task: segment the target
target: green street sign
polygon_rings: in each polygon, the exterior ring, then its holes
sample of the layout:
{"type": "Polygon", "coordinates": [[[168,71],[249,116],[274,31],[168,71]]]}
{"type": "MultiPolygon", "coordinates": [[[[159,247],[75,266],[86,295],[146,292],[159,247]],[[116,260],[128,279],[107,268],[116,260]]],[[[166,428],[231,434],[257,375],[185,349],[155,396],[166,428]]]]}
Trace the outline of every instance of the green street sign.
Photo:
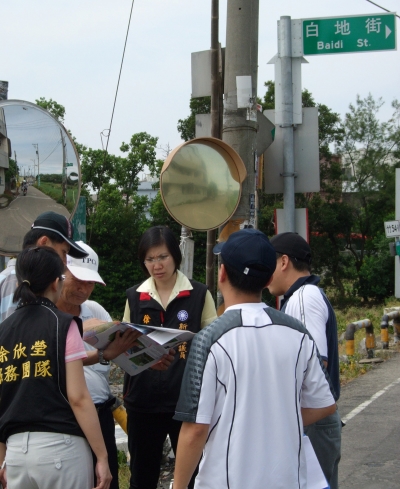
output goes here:
{"type": "Polygon", "coordinates": [[[358,16],[354,16],[323,18],[307,19],[302,19],[303,50],[305,55],[349,53],[369,51],[396,50],[396,26],[394,13],[376,14],[358,16]]]}
{"type": "Polygon", "coordinates": [[[65,163],[65,166],[68,167],[74,166],[73,165],[73,163],[65,163]]]}

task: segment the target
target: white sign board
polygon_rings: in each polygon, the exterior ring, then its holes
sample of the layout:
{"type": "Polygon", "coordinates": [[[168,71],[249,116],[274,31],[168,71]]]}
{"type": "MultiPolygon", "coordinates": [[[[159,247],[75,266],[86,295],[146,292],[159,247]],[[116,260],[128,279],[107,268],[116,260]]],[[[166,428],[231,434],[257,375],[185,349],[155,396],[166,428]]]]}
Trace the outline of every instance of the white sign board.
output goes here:
{"type": "Polygon", "coordinates": [[[396,237],[400,237],[400,221],[394,220],[396,221],[388,221],[384,223],[386,237],[389,238],[396,237]]]}
{"type": "MultiPolygon", "coordinates": [[[[295,182],[295,193],[316,192],[320,192],[320,186],[319,149],[318,132],[318,109],[315,107],[303,108],[303,123],[297,126],[294,132],[294,162],[296,175],[295,182]]],[[[264,154],[265,194],[272,194],[283,193],[283,133],[282,128],[276,125],[274,142],[268,148],[264,154]]],[[[271,110],[265,110],[264,115],[273,123],[275,123],[275,111],[271,110]]]]}

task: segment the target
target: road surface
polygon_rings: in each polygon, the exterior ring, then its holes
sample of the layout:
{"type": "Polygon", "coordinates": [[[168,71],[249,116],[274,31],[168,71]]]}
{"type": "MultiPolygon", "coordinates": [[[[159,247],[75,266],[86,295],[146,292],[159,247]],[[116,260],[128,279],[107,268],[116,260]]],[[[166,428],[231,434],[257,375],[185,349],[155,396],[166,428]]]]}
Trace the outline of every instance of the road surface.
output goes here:
{"type": "Polygon", "coordinates": [[[22,249],[23,238],[29,230],[32,224],[38,215],[46,211],[53,211],[69,217],[70,214],[66,208],[62,206],[33,186],[28,186],[27,196],[23,196],[22,191],[10,205],[4,208],[0,207],[0,252],[11,253],[19,253],[22,249]]]}
{"type": "Polygon", "coordinates": [[[340,413],[346,424],[342,431],[342,457],[339,467],[339,489],[400,489],[400,424],[399,420],[400,394],[400,353],[395,353],[391,359],[374,367],[374,369],[343,387],[340,399],[338,404],[340,413]]]}

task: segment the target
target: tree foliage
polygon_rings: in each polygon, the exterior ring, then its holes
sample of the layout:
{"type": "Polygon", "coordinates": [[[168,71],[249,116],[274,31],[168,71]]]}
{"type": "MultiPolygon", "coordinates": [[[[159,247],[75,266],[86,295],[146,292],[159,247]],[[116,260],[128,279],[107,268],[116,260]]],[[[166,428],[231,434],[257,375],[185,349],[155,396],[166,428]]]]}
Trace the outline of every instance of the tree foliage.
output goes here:
{"type": "Polygon", "coordinates": [[[64,106],[59,104],[55,101],[51,99],[48,100],[43,97],[39,97],[41,98],[35,100],[36,104],[49,112],[58,120],[62,123],[64,123],[65,113],[65,108],[64,106]]]}
{"type": "MultiPolygon", "coordinates": [[[[349,293],[345,283],[353,283],[355,288],[365,301],[390,295],[393,291],[393,267],[388,254],[387,241],[383,240],[383,221],[389,220],[394,208],[395,182],[395,168],[399,166],[399,104],[396,100],[392,103],[394,115],[387,121],[381,122],[377,114],[383,103],[381,99],[376,100],[370,95],[364,99],[357,97],[356,103],[350,105],[349,110],[342,121],[339,115],[323,104],[316,103],[310,92],[303,90],[302,101],[304,107],[317,106],[319,117],[319,140],[321,192],[312,194],[296,194],[296,207],[309,207],[309,227],[313,252],[313,270],[323,276],[323,285],[334,287],[340,302],[349,293]],[[378,270],[378,265],[387,272],[385,276],[372,274],[371,270],[378,270]],[[334,146],[336,154],[331,154],[334,146]]],[[[274,209],[283,207],[283,195],[260,195],[260,227],[270,235],[274,233],[273,222],[274,209]]],[[[264,110],[274,108],[274,83],[270,81],[265,83],[267,90],[261,102],[264,110]]]]}
{"type": "Polygon", "coordinates": [[[188,141],[195,138],[195,116],[198,114],[209,114],[211,111],[211,97],[207,96],[208,97],[190,98],[190,114],[187,118],[183,119],[179,119],[177,129],[181,136],[184,141],[188,141]]]}

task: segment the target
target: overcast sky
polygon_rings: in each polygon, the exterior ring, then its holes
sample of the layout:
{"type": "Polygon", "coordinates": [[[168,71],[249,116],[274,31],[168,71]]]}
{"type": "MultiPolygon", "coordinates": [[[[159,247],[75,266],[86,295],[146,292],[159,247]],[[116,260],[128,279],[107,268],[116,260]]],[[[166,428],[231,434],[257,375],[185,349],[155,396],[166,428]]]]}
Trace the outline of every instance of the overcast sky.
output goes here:
{"type": "MultiPolygon", "coordinates": [[[[9,99],[20,99],[33,102],[40,97],[51,98],[66,107],[65,124],[80,142],[94,148],[101,148],[100,132],[109,127],[112,109],[131,4],[131,0],[35,0],[14,0],[2,3],[0,80],[9,81],[9,99]]],[[[182,142],[176,128],[178,119],[188,116],[191,90],[190,67],[191,53],[208,49],[210,45],[210,24],[211,0],[135,0],[130,31],[109,147],[109,151],[118,154],[120,145],[136,132],[145,131],[159,138],[159,145],[173,148],[182,142]]],[[[310,90],[316,101],[323,103],[343,115],[359,93],[364,98],[370,91],[374,97],[382,97],[386,103],[381,117],[389,117],[391,100],[399,96],[400,66],[399,51],[306,57],[310,64],[303,65],[303,88],[310,90]]],[[[274,67],[266,64],[277,52],[277,21],[281,15],[290,15],[293,19],[304,18],[384,13],[366,0],[260,0],[258,96],[265,95],[264,82],[274,78],[274,67]]],[[[227,0],[220,0],[220,41],[224,47],[227,0]]],[[[390,11],[400,10],[400,0],[376,0],[390,11]]]]}

